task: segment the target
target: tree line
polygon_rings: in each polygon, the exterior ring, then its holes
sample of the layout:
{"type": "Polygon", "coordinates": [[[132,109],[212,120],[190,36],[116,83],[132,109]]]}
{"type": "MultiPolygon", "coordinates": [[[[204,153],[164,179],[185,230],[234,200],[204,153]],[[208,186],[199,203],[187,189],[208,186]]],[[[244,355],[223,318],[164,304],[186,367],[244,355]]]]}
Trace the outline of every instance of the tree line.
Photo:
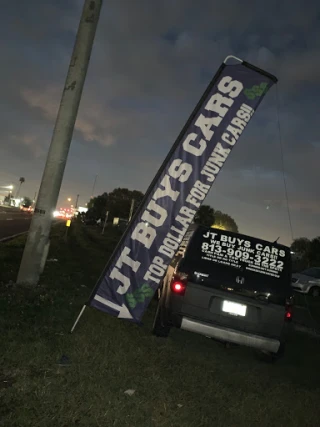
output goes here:
{"type": "Polygon", "coordinates": [[[292,244],[291,247],[293,262],[293,269],[296,271],[300,271],[307,268],[320,266],[320,236],[310,239],[304,237],[295,239],[292,244]]]}
{"type": "MultiPolygon", "coordinates": [[[[144,195],[141,191],[133,190],[133,191],[126,188],[117,188],[109,193],[105,192],[98,196],[91,199],[88,203],[88,211],[86,216],[92,219],[103,221],[108,210],[108,221],[112,222],[114,218],[118,218],[128,222],[132,201],[134,200],[133,214],[135,213],[143,199],[144,195]]],[[[320,266],[320,237],[310,239],[302,237],[294,240],[291,246],[291,250],[293,253],[293,267],[294,271],[300,271],[306,268],[314,266],[320,266]]],[[[194,219],[195,223],[234,232],[239,232],[238,226],[235,220],[229,215],[213,208],[208,205],[202,205],[197,212],[194,219]]]]}
{"type": "MultiPolygon", "coordinates": [[[[112,222],[114,218],[119,218],[123,220],[128,220],[129,218],[132,201],[134,201],[133,214],[134,214],[142,201],[144,195],[141,191],[133,190],[133,191],[126,188],[117,188],[109,193],[105,192],[98,196],[91,199],[87,204],[88,208],[87,217],[93,219],[97,220],[99,219],[104,220],[107,212],[108,212],[108,221],[112,222]]],[[[214,210],[210,205],[202,205],[199,209],[193,222],[207,226],[214,226],[217,228],[224,229],[229,231],[238,232],[238,227],[234,219],[229,215],[218,210],[214,210]]]]}

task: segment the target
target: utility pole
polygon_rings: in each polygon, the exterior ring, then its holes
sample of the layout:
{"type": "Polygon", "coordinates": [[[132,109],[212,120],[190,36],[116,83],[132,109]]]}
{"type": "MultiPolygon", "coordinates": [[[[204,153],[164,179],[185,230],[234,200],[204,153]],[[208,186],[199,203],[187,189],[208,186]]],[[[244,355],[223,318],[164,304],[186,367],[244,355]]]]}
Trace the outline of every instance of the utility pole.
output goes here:
{"type": "Polygon", "coordinates": [[[64,88],[49,150],[40,188],[19,271],[17,280],[18,284],[36,285],[43,270],[49,250],[50,243],[49,238],[53,215],[57,203],[70,146],[87,71],[102,4],[102,0],[85,0],[80,22],[64,88]]]}
{"type": "Polygon", "coordinates": [[[94,193],[97,179],[98,175],[99,174],[95,175],[95,177],[93,185],[91,199],[94,197],[94,193]]]}
{"type": "Polygon", "coordinates": [[[34,208],[36,203],[37,192],[35,192],[32,205],[32,208],[34,208]]]}
{"type": "Polygon", "coordinates": [[[130,222],[133,214],[134,205],[135,203],[135,199],[132,199],[131,204],[130,211],[129,215],[128,222],[130,222]]]}
{"type": "Polygon", "coordinates": [[[104,223],[103,228],[101,234],[104,234],[104,232],[107,221],[109,213],[109,211],[107,211],[106,214],[104,223]]]}
{"type": "Polygon", "coordinates": [[[76,199],[75,208],[76,210],[78,207],[79,194],[78,194],[76,199]]]}

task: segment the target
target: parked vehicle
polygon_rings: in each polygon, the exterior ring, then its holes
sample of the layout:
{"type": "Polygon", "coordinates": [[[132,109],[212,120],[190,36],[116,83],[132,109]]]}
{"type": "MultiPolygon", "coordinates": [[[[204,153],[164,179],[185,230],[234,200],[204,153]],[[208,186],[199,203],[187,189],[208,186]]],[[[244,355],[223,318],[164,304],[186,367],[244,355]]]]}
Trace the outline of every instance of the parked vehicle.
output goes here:
{"type": "Polygon", "coordinates": [[[316,297],[320,296],[320,267],[313,267],[305,270],[300,273],[292,274],[292,288],[296,291],[305,294],[309,294],[316,297]]]}
{"type": "Polygon", "coordinates": [[[86,217],[83,219],[83,223],[86,225],[91,226],[97,226],[98,224],[97,220],[95,218],[91,217],[86,217]]]}
{"type": "Polygon", "coordinates": [[[282,354],[288,330],[288,323],[292,318],[291,258],[290,249],[277,243],[272,243],[247,236],[202,226],[194,226],[189,229],[167,271],[160,289],[160,297],[153,327],[153,334],[162,337],[167,337],[173,327],[201,334],[228,343],[232,343],[251,347],[273,358],[282,354]]]}

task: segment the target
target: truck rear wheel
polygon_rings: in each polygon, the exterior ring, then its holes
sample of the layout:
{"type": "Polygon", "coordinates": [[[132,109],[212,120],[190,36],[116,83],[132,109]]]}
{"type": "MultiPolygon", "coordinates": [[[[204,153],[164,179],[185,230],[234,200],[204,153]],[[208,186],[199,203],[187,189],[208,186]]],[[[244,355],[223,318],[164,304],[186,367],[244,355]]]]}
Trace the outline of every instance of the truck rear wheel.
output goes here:
{"type": "Polygon", "coordinates": [[[281,343],[277,353],[273,353],[269,352],[259,351],[256,353],[258,360],[262,361],[266,363],[274,363],[280,359],[284,355],[285,347],[284,343],[281,343]]]}
{"type": "Polygon", "coordinates": [[[165,310],[162,306],[161,302],[159,302],[156,312],[154,320],[152,332],[155,336],[164,338],[168,337],[171,328],[167,321],[164,319],[166,318],[165,314],[165,310]]]}
{"type": "Polygon", "coordinates": [[[314,287],[312,288],[311,288],[309,293],[310,293],[311,296],[315,297],[319,297],[320,295],[320,287],[314,287]]]}

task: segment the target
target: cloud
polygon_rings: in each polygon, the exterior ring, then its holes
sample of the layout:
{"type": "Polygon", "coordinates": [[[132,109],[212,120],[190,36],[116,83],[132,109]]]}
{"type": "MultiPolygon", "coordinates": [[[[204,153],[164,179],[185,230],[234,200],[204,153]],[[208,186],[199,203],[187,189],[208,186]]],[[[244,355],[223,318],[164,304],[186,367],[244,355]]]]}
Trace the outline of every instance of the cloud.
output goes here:
{"type": "Polygon", "coordinates": [[[33,155],[36,159],[39,158],[43,157],[45,154],[45,150],[43,145],[40,141],[39,136],[30,134],[25,134],[23,135],[12,135],[10,141],[20,145],[21,144],[26,147],[31,151],[33,155]]]}
{"type": "MultiPolygon", "coordinates": [[[[145,189],[219,65],[228,54],[234,54],[279,76],[278,107],[275,87],[268,94],[234,150],[214,187],[213,194],[222,193],[233,200],[260,206],[272,199],[271,209],[284,209],[285,201],[283,186],[277,111],[279,106],[282,139],[290,202],[293,210],[298,212],[302,204],[309,212],[317,212],[319,172],[318,112],[320,60],[320,39],[318,3],[288,0],[267,2],[245,0],[215,1],[173,0],[153,1],[111,0],[103,6],[75,129],[65,185],[82,186],[84,177],[88,180],[97,164],[101,170],[101,186],[132,185],[145,189]]],[[[8,41],[0,44],[5,60],[0,69],[2,102],[0,109],[0,169],[10,164],[18,171],[22,163],[30,175],[35,161],[43,166],[53,130],[83,2],[79,0],[50,0],[23,2],[13,0],[5,5],[6,20],[3,25],[8,41]]]]}
{"type": "MultiPolygon", "coordinates": [[[[90,142],[94,141],[106,146],[113,144],[114,138],[110,133],[111,124],[106,111],[102,111],[102,106],[92,103],[88,109],[82,109],[76,121],[75,130],[79,132],[85,141],[90,142]]],[[[61,88],[54,86],[48,86],[40,90],[36,89],[23,89],[21,93],[22,98],[30,107],[38,109],[43,116],[51,122],[55,121],[57,116],[59,105],[59,99],[61,96],[61,88]]],[[[119,121],[113,120],[112,125],[119,125],[119,121]]]]}

